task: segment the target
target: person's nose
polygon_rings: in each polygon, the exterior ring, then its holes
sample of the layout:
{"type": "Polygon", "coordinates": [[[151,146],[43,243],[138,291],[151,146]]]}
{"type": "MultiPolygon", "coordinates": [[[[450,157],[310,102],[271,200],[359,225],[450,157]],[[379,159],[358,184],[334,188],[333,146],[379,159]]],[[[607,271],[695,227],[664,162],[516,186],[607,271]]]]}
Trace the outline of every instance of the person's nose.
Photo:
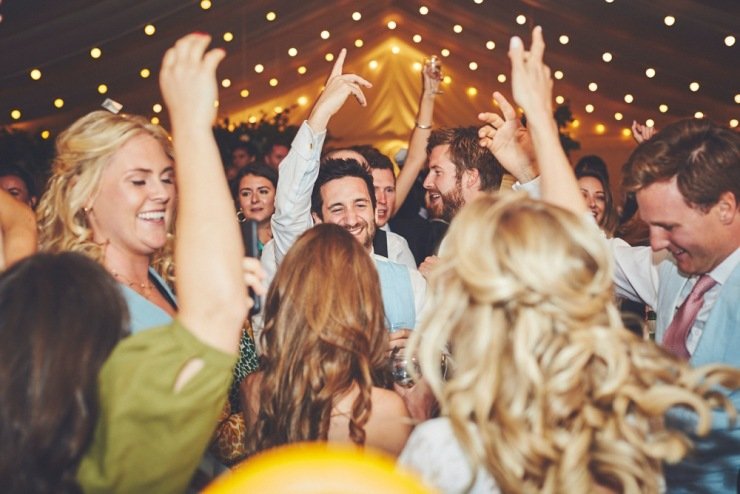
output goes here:
{"type": "Polygon", "coordinates": [[[658,251],[667,248],[670,244],[669,234],[662,228],[655,226],[651,226],[649,229],[650,243],[652,251],[658,251]]]}

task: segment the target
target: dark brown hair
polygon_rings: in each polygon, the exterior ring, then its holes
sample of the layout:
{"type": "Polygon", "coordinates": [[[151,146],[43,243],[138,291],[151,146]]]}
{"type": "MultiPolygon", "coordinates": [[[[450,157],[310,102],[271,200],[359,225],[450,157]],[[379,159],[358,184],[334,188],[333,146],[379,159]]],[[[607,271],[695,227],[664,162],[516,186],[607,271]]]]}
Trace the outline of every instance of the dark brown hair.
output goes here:
{"type": "Polygon", "coordinates": [[[695,118],[680,121],[672,124],[659,131],[655,136],[639,145],[631,155],[624,169],[623,187],[630,192],[636,192],[656,182],[666,181],[676,177],[677,186],[688,205],[705,210],[717,203],[721,194],[728,191],[734,194],[736,200],[740,200],[740,135],[735,131],[715,124],[708,120],[695,118]]]}
{"type": "Polygon", "coordinates": [[[502,181],[504,170],[502,166],[489,150],[479,145],[478,131],[477,127],[459,127],[434,130],[430,135],[427,145],[427,155],[431,154],[434,148],[441,145],[449,145],[449,156],[456,168],[456,176],[458,180],[466,170],[477,169],[479,174],[480,184],[480,190],[499,190],[502,181]]]}
{"type": "Polygon", "coordinates": [[[91,439],[98,413],[97,380],[99,371],[127,327],[128,312],[117,283],[100,265],[81,254],[68,252],[57,254],[37,254],[18,263],[0,276],[0,431],[0,484],[5,492],[80,492],[74,478],[79,462],[91,439]]]}

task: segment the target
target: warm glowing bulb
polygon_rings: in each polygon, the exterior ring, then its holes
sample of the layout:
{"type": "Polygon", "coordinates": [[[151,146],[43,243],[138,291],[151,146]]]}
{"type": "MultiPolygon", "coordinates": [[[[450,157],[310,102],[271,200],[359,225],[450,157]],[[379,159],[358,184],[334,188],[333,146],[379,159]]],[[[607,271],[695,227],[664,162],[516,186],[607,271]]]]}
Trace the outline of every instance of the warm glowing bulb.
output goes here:
{"type": "Polygon", "coordinates": [[[361,48],[364,44],[363,40],[361,39],[356,39],[354,43],[354,44],[357,48],[361,48]]]}
{"type": "Polygon", "coordinates": [[[248,97],[250,93],[248,89],[242,89],[240,92],[240,97],[245,98],[247,98],[248,97]]]}
{"type": "Polygon", "coordinates": [[[38,69],[34,69],[30,71],[30,75],[31,79],[35,80],[39,80],[42,76],[42,74],[40,70],[38,69]]]}
{"type": "Polygon", "coordinates": [[[11,119],[18,120],[21,118],[22,114],[20,110],[15,109],[10,112],[11,119]]]}
{"type": "Polygon", "coordinates": [[[516,19],[516,23],[520,25],[524,25],[526,22],[526,18],[525,16],[520,14],[521,15],[517,15],[516,19]]]}
{"type": "Polygon", "coordinates": [[[579,128],[580,126],[580,120],[576,119],[575,119],[571,122],[571,126],[574,128],[579,128]]]}
{"type": "Polygon", "coordinates": [[[301,106],[306,106],[308,103],[308,98],[305,96],[300,96],[297,100],[298,104],[301,106]]]}
{"type": "Polygon", "coordinates": [[[151,24],[148,24],[144,27],[144,31],[146,35],[151,36],[154,34],[155,34],[156,30],[155,26],[151,24]]]}
{"type": "Polygon", "coordinates": [[[334,55],[331,53],[326,53],[325,56],[325,60],[328,62],[332,62],[334,59],[334,55]]]}
{"type": "Polygon", "coordinates": [[[279,114],[283,112],[283,108],[280,106],[275,106],[273,110],[274,110],[274,113],[279,114]]]}
{"type": "Polygon", "coordinates": [[[565,45],[569,43],[569,37],[566,35],[561,35],[559,38],[559,42],[563,45],[565,45]]]}
{"type": "Polygon", "coordinates": [[[56,108],[61,109],[64,105],[64,100],[60,98],[56,98],[53,102],[53,104],[56,108]]]}
{"type": "Polygon", "coordinates": [[[469,69],[472,71],[474,71],[478,69],[478,65],[475,61],[469,63],[469,69]]]}
{"type": "Polygon", "coordinates": [[[588,89],[592,92],[594,92],[598,90],[598,84],[594,82],[592,82],[588,84],[588,89]]]}
{"type": "Polygon", "coordinates": [[[90,55],[93,59],[97,59],[101,57],[102,53],[102,51],[100,48],[96,47],[95,47],[90,50],[90,55]]]}
{"type": "Polygon", "coordinates": [[[479,93],[478,92],[477,88],[473,87],[469,87],[468,89],[467,87],[467,94],[470,96],[475,96],[479,93]]]}
{"type": "Polygon", "coordinates": [[[631,137],[632,134],[631,129],[627,128],[623,128],[621,131],[621,135],[624,137],[631,137]]]}
{"type": "Polygon", "coordinates": [[[378,62],[375,60],[371,60],[368,65],[369,65],[369,68],[373,70],[377,69],[378,65],[378,62]]]}
{"type": "Polygon", "coordinates": [[[98,93],[101,94],[106,94],[108,90],[108,88],[106,84],[99,84],[97,88],[98,93]]]}
{"type": "Polygon", "coordinates": [[[297,72],[301,75],[305,74],[307,72],[307,68],[305,66],[301,66],[297,68],[297,72]]]}
{"type": "Polygon", "coordinates": [[[700,88],[700,84],[697,82],[691,82],[689,85],[689,89],[693,92],[695,92],[699,90],[700,88]]]}
{"type": "Polygon", "coordinates": [[[607,63],[612,61],[613,57],[611,53],[610,52],[606,52],[602,54],[602,60],[607,63]]]}
{"type": "Polygon", "coordinates": [[[229,32],[225,32],[223,35],[223,39],[225,42],[229,42],[233,41],[234,37],[233,33],[229,32]]]}
{"type": "Polygon", "coordinates": [[[739,119],[731,119],[729,123],[729,126],[732,128],[737,128],[739,123],[738,120],[739,119]]]}
{"type": "Polygon", "coordinates": [[[664,18],[664,22],[666,26],[672,26],[674,25],[676,20],[674,16],[669,15],[664,18]]]}
{"type": "Polygon", "coordinates": [[[703,118],[704,118],[704,116],[703,112],[699,111],[697,111],[696,113],[695,111],[694,117],[698,119],[703,118]]]}
{"type": "Polygon", "coordinates": [[[203,0],[200,2],[200,6],[203,10],[207,10],[211,8],[212,4],[210,0],[203,0]]]}
{"type": "Polygon", "coordinates": [[[353,12],[352,17],[353,20],[355,21],[359,21],[362,17],[361,13],[356,11],[357,12],[353,12]]]}
{"type": "Polygon", "coordinates": [[[329,31],[328,30],[324,30],[320,32],[320,37],[325,40],[329,39],[330,35],[329,31]]]}
{"type": "Polygon", "coordinates": [[[257,122],[257,118],[253,115],[249,117],[248,120],[249,123],[253,124],[257,122]]]}
{"type": "Polygon", "coordinates": [[[420,43],[422,40],[422,36],[418,34],[415,34],[412,38],[413,42],[418,43],[420,43]]]}
{"type": "Polygon", "coordinates": [[[488,40],[485,45],[488,50],[492,50],[495,49],[495,42],[491,40],[488,40]]]}
{"type": "Polygon", "coordinates": [[[594,109],[595,109],[593,105],[591,104],[587,104],[585,107],[585,111],[588,113],[593,113],[594,109]]]}
{"type": "Polygon", "coordinates": [[[393,54],[397,54],[400,53],[400,49],[399,47],[394,45],[393,47],[392,45],[391,51],[393,54]]]}
{"type": "Polygon", "coordinates": [[[50,136],[50,131],[48,130],[43,130],[40,134],[41,138],[45,140],[49,138],[50,136]]]}
{"type": "Polygon", "coordinates": [[[429,11],[428,7],[424,6],[421,6],[419,9],[419,13],[422,15],[427,15],[429,11]]]}
{"type": "Polygon", "coordinates": [[[442,82],[447,85],[451,84],[452,80],[451,76],[447,75],[445,75],[442,82]]]}
{"type": "Polygon", "coordinates": [[[459,34],[463,31],[463,27],[461,25],[457,24],[453,26],[453,31],[458,34],[459,34]]]}
{"type": "Polygon", "coordinates": [[[394,21],[392,20],[387,23],[387,26],[389,30],[392,30],[396,29],[397,25],[398,24],[394,21]]]}
{"type": "Polygon", "coordinates": [[[440,52],[443,57],[449,57],[450,53],[450,51],[449,50],[445,48],[446,49],[442,49],[440,52]]]}
{"type": "Polygon", "coordinates": [[[155,113],[159,113],[161,112],[163,108],[161,104],[157,103],[152,106],[152,111],[155,113]]]}
{"type": "Polygon", "coordinates": [[[145,79],[149,77],[151,74],[150,70],[147,68],[142,68],[140,71],[140,76],[145,79]]]}
{"type": "Polygon", "coordinates": [[[624,120],[623,119],[623,114],[619,112],[616,112],[614,115],[614,119],[618,121],[624,120]]]}
{"type": "Polygon", "coordinates": [[[278,79],[276,78],[271,78],[269,81],[269,85],[272,87],[274,87],[278,85],[278,79]]]}
{"type": "Polygon", "coordinates": [[[254,71],[257,73],[261,73],[264,71],[264,67],[262,64],[258,64],[254,66],[254,71]]]}
{"type": "Polygon", "coordinates": [[[290,57],[294,57],[298,54],[298,50],[294,47],[292,47],[288,49],[288,53],[290,57]]]}
{"type": "Polygon", "coordinates": [[[231,80],[227,78],[226,78],[221,81],[221,83],[222,87],[227,88],[231,86],[231,80]]]}
{"type": "Polygon", "coordinates": [[[505,83],[507,79],[506,75],[502,73],[497,76],[498,83],[505,83]]]}
{"type": "Polygon", "coordinates": [[[555,100],[557,104],[561,105],[565,102],[565,98],[561,95],[559,95],[555,97],[555,100]]]}
{"type": "Polygon", "coordinates": [[[734,100],[736,104],[740,104],[740,93],[736,94],[735,93],[734,100]]]}
{"type": "Polygon", "coordinates": [[[600,123],[598,123],[595,127],[595,132],[600,135],[605,133],[606,131],[606,127],[604,124],[600,123]]]}
{"type": "Polygon", "coordinates": [[[421,72],[422,68],[422,64],[419,62],[414,62],[412,65],[412,70],[416,72],[421,72]]]}
{"type": "Polygon", "coordinates": [[[645,121],[645,125],[648,127],[653,128],[655,125],[655,123],[653,119],[648,119],[645,121]]]}
{"type": "Polygon", "coordinates": [[[665,104],[660,104],[659,107],[659,111],[662,113],[666,113],[668,110],[669,109],[667,105],[665,104]]]}
{"type": "Polygon", "coordinates": [[[736,41],[734,36],[732,35],[728,35],[724,40],[726,46],[730,47],[734,46],[735,42],[736,41]]]}
{"type": "Polygon", "coordinates": [[[560,70],[556,70],[553,74],[554,78],[558,80],[559,80],[563,79],[564,75],[564,73],[560,70]]]}
{"type": "Polygon", "coordinates": [[[634,97],[630,94],[625,94],[624,99],[625,102],[629,104],[630,102],[631,104],[634,100],[634,97]]]}
{"type": "Polygon", "coordinates": [[[275,20],[277,16],[275,12],[271,11],[266,13],[266,20],[271,22],[275,20]]]}
{"type": "Polygon", "coordinates": [[[151,123],[155,125],[158,125],[160,123],[160,119],[156,116],[153,116],[150,120],[151,123]]]}
{"type": "Polygon", "coordinates": [[[646,69],[645,74],[648,78],[652,78],[654,77],[656,73],[655,69],[651,68],[647,68],[649,69],[646,69]]]}

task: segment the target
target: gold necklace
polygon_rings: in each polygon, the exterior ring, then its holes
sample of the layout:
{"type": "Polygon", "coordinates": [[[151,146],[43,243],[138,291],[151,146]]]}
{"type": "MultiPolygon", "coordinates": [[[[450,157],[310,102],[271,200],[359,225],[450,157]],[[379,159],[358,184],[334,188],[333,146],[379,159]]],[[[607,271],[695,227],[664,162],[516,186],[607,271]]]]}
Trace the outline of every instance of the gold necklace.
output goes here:
{"type": "Polygon", "coordinates": [[[117,272],[111,269],[111,273],[115,279],[121,281],[135,291],[139,293],[146,298],[149,299],[154,286],[148,278],[146,283],[134,282],[117,272]]]}

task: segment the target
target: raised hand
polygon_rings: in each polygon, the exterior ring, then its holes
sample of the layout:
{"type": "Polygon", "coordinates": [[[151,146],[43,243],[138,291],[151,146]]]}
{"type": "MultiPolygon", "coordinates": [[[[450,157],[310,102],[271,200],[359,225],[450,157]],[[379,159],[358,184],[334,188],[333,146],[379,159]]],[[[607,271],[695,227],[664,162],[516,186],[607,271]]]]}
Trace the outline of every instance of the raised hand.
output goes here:
{"type": "Polygon", "coordinates": [[[349,96],[353,95],[362,106],[366,106],[367,101],[362,89],[372,87],[371,83],[356,74],[343,74],[343,66],[346,55],[346,49],[342,49],[339,54],[326,83],[325,87],[315,104],[313,109],[308,119],[308,124],[314,132],[320,132],[326,129],[329,120],[344,104],[349,96]]]}
{"type": "Polygon", "coordinates": [[[512,37],[510,44],[509,57],[512,64],[512,90],[515,101],[521,106],[529,120],[544,118],[552,119],[552,91],[553,83],[550,73],[550,69],[543,62],[543,57],[545,46],[541,27],[537,26],[532,31],[532,44],[529,51],[525,51],[522,40],[518,37],[512,37]]]}
{"type": "Polygon", "coordinates": [[[631,127],[632,135],[635,140],[638,144],[648,140],[654,136],[657,131],[654,127],[650,127],[646,125],[643,125],[634,120],[631,127]]]}
{"type": "Polygon", "coordinates": [[[431,63],[424,63],[422,71],[423,96],[433,97],[437,94],[441,94],[439,87],[442,80],[442,74],[440,70],[431,63]]]}
{"type": "Polygon", "coordinates": [[[208,34],[190,34],[178,40],[164,55],[159,79],[160,87],[165,103],[168,108],[173,126],[189,124],[210,128],[216,116],[216,103],[218,96],[216,77],[216,68],[225,55],[224,49],[216,49],[205,51],[211,40],[208,34]]]}
{"type": "Polygon", "coordinates": [[[483,112],[478,115],[479,120],[486,124],[479,129],[479,145],[488,149],[509,173],[513,175],[521,182],[527,182],[536,176],[536,169],[533,149],[528,131],[522,126],[514,108],[500,92],[494,92],[493,97],[501,110],[501,115],[491,112],[483,112]]]}

